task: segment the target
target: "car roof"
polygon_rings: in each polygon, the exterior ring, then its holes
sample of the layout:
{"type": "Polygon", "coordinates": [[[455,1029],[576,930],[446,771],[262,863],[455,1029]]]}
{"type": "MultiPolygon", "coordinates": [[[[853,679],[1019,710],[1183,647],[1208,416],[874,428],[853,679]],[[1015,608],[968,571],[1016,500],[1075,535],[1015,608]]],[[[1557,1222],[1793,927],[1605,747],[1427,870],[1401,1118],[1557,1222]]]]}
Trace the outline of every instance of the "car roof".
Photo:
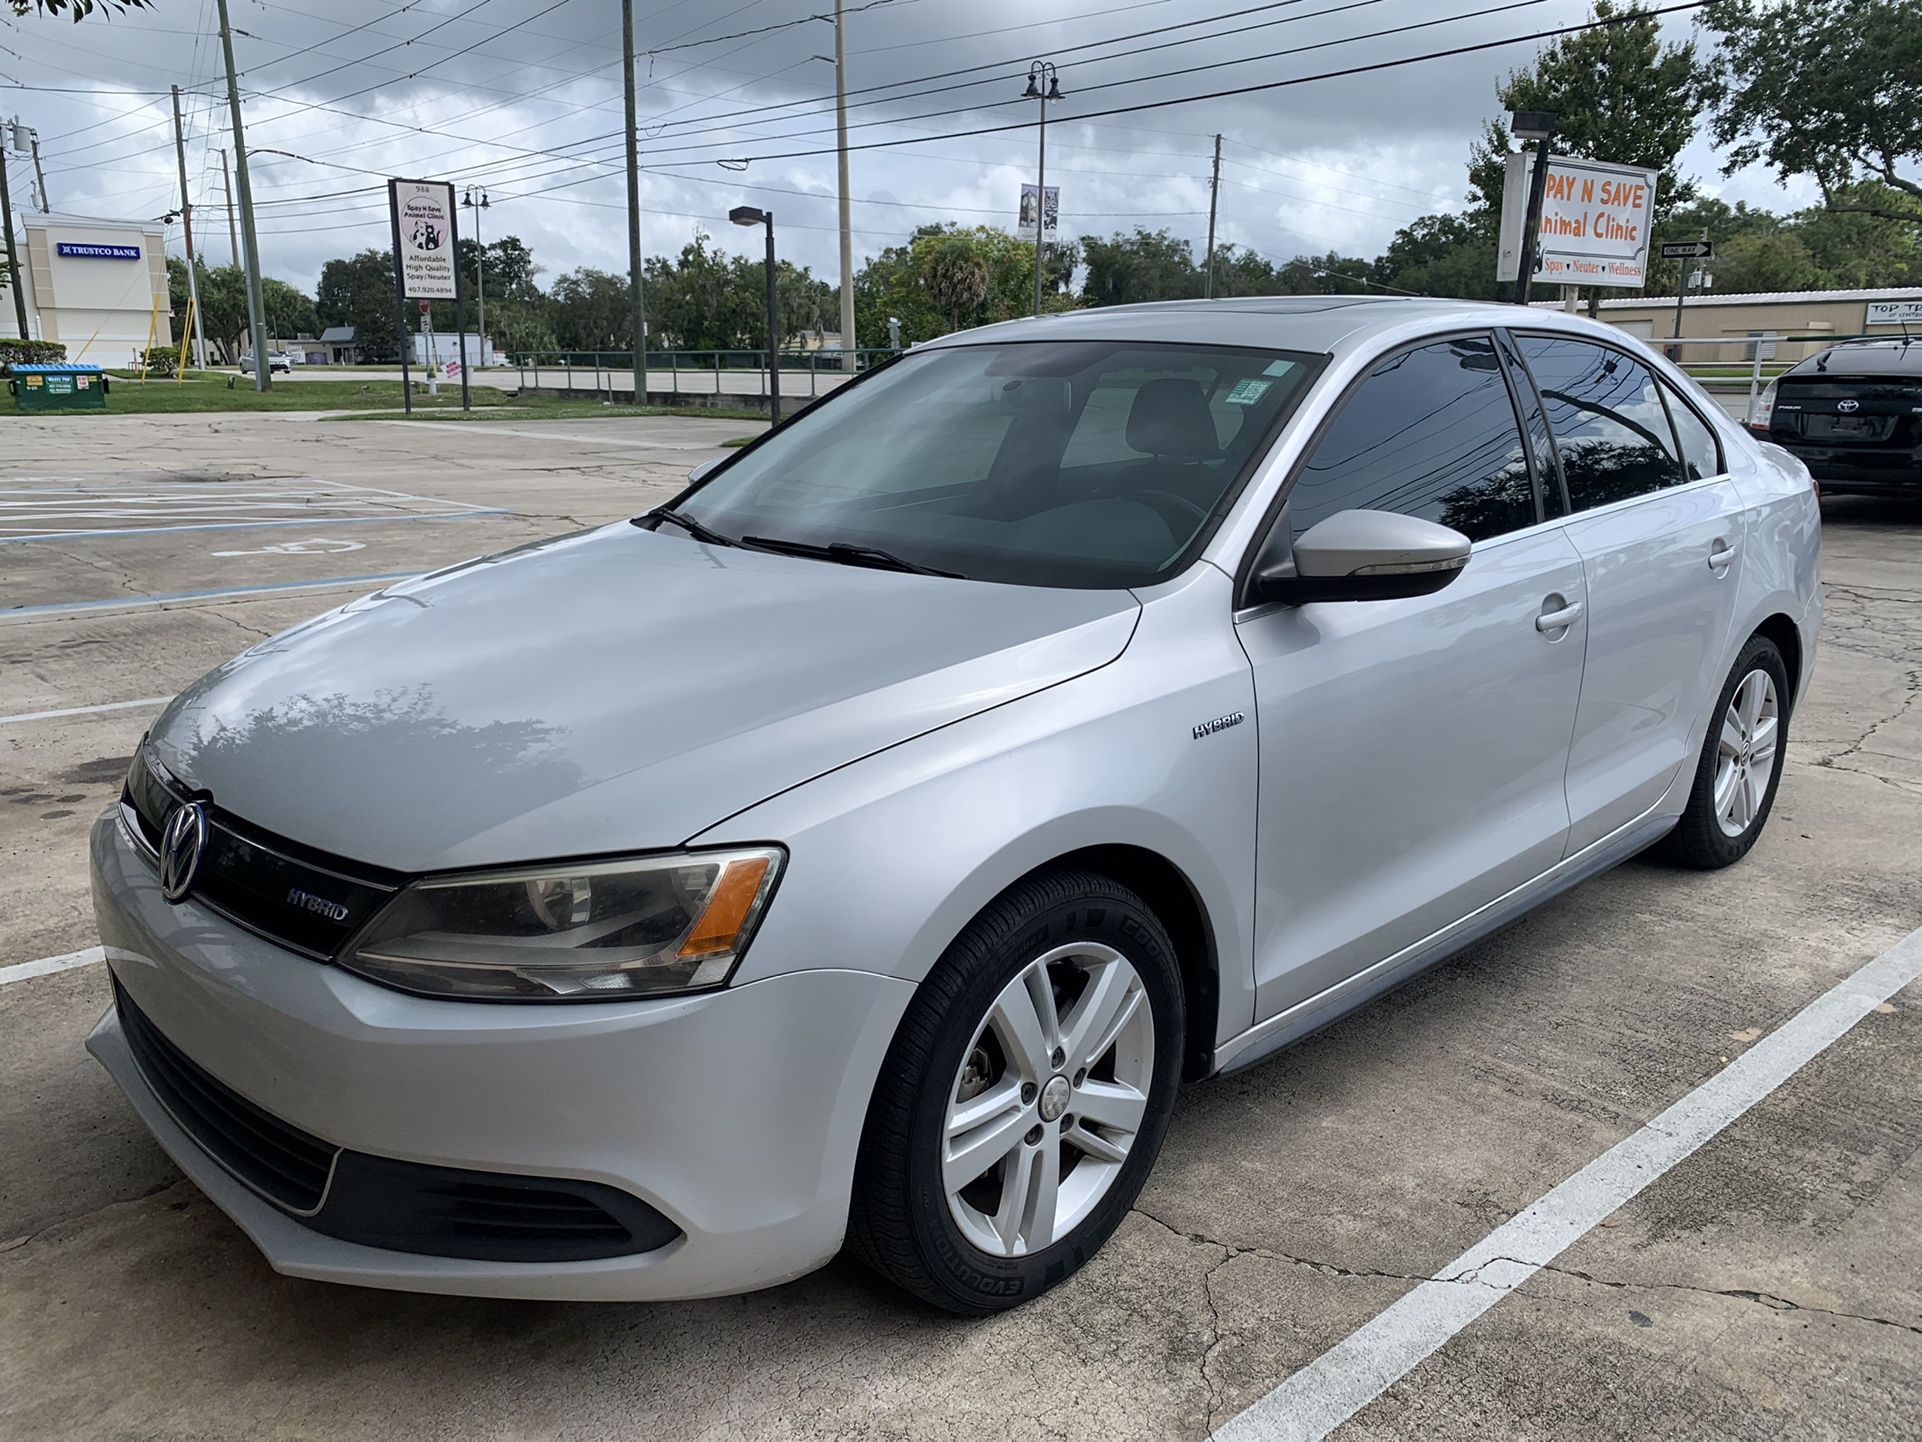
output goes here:
{"type": "Polygon", "coordinates": [[[1922,375],[1922,335],[1911,339],[1907,336],[1846,341],[1833,346],[1792,366],[1786,375],[1803,376],[1830,373],[1838,375],[1922,375]]]}
{"type": "Polygon", "coordinates": [[[1436,298],[1318,295],[1241,297],[1089,308],[1000,323],[952,334],[914,347],[920,349],[987,343],[1056,340],[1095,340],[1230,345],[1328,354],[1407,328],[1425,330],[1503,325],[1532,330],[1567,330],[1620,342],[1627,337],[1623,331],[1559,311],[1534,310],[1511,305],[1436,298]]]}

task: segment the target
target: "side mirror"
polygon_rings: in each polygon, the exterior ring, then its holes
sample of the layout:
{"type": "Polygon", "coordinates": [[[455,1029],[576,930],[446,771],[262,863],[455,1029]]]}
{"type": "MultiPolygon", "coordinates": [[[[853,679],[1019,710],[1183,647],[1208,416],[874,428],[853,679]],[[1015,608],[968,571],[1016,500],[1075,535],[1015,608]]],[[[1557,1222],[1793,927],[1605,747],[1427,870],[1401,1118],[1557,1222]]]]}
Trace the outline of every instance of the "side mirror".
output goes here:
{"type": "Polygon", "coordinates": [[[687,480],[690,485],[699,482],[727,457],[723,456],[709,459],[692,469],[688,474],[687,480]]]}
{"type": "Polygon", "coordinates": [[[1250,598],[1253,603],[1386,600],[1426,595],[1445,587],[1458,576],[1470,558],[1473,542],[1459,532],[1419,518],[1390,512],[1357,509],[1338,512],[1322,520],[1294,541],[1292,550],[1279,532],[1264,549],[1251,581],[1250,598]]]}

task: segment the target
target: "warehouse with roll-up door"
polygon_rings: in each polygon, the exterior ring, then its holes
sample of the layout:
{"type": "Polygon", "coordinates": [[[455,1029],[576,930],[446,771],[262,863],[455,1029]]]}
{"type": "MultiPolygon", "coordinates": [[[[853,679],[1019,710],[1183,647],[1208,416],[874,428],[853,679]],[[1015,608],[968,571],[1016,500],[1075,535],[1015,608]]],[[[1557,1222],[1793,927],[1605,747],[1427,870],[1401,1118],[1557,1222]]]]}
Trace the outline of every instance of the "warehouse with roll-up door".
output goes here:
{"type": "MultiPolygon", "coordinates": [[[[141,349],[173,344],[164,243],[166,229],[161,221],[115,221],[54,213],[16,214],[16,243],[19,248],[30,338],[64,343],[69,360],[118,367],[136,364],[141,349]]],[[[0,338],[19,334],[16,313],[10,299],[0,306],[0,338]]]]}

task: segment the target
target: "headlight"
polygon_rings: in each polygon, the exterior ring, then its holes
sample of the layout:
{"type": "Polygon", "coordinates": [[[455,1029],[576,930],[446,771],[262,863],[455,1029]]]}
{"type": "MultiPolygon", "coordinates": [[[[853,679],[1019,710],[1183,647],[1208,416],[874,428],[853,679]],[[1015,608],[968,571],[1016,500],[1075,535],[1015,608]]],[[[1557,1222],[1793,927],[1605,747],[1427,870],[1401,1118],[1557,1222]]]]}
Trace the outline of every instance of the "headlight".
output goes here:
{"type": "Polygon", "coordinates": [[[396,896],[343,955],[340,965],[363,976],[406,991],[444,997],[549,1000],[617,999],[719,986],[726,981],[748,944],[777,878],[784,854],[774,847],[451,875],[413,883],[396,896]]]}

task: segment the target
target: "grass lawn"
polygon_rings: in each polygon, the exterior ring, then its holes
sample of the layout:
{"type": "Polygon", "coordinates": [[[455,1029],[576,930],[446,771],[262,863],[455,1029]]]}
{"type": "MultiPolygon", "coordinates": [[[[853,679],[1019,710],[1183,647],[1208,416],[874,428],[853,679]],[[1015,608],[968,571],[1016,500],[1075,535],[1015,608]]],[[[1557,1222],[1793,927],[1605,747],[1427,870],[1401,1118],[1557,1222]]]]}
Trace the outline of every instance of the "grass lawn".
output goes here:
{"type": "MultiPolygon", "coordinates": [[[[327,419],[407,419],[400,382],[392,379],[334,380],[280,384],[264,394],[255,391],[247,377],[230,386],[226,374],[190,371],[183,380],[116,377],[107,399],[107,415],[258,412],[353,412],[327,419]]],[[[458,384],[442,383],[439,396],[415,393],[413,420],[579,420],[655,415],[677,415],[711,419],[762,420],[766,417],[750,410],[685,407],[632,407],[587,400],[547,397],[518,397],[488,386],[470,387],[471,411],[463,412],[458,384]]],[[[98,416],[98,411],[56,412],[47,415],[98,416]]]]}
{"type": "MultiPolygon", "coordinates": [[[[229,376],[190,371],[183,380],[115,378],[107,395],[107,414],[161,414],[272,411],[285,412],[360,409],[398,408],[404,398],[398,380],[350,380],[278,385],[264,394],[253,389],[250,377],[239,378],[229,389],[229,376]]],[[[459,410],[459,387],[443,385],[440,397],[416,396],[416,407],[459,410]]],[[[505,393],[485,387],[472,387],[474,406],[501,406],[514,404],[505,393]]],[[[99,412],[51,412],[47,414],[95,415],[99,412]]]]}

